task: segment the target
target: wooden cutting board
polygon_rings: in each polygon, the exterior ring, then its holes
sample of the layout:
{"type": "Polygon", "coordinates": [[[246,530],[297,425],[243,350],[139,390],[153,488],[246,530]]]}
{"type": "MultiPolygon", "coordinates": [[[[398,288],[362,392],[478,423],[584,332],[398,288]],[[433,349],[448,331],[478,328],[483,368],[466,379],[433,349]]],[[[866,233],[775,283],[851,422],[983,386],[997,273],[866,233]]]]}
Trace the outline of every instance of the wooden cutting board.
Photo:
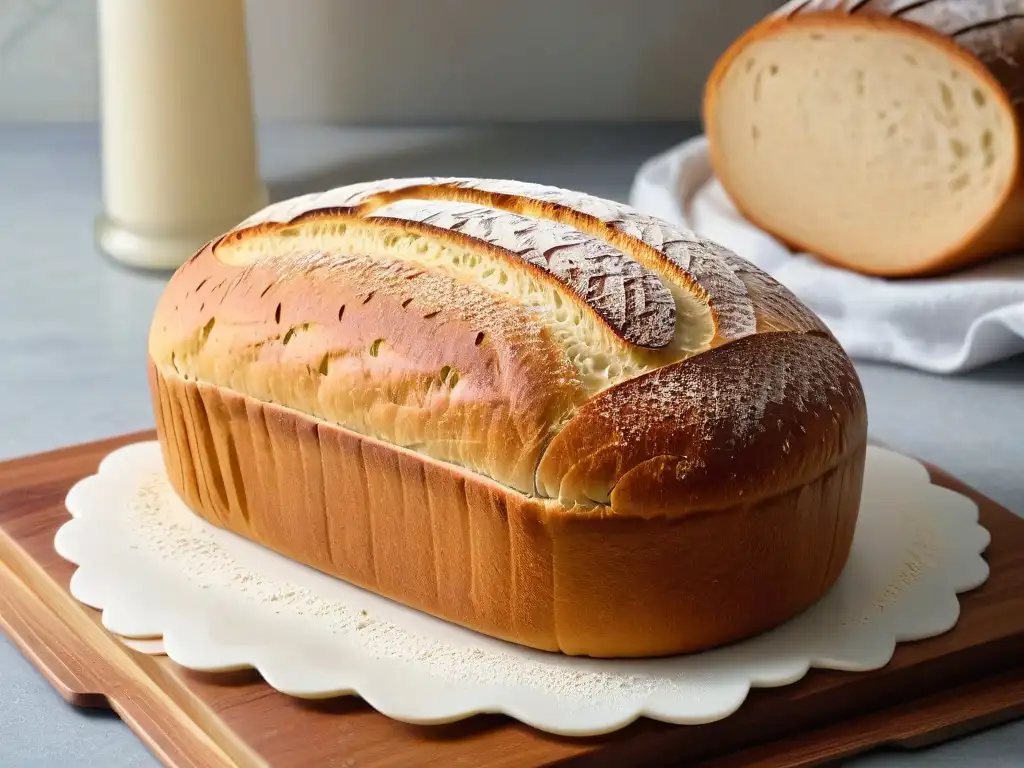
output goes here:
{"type": "Polygon", "coordinates": [[[992,571],[986,585],[962,597],[962,618],[953,631],[932,640],[900,645],[888,667],[871,673],[812,672],[798,684],[772,690],[755,690],[736,715],[706,726],[672,726],[644,720],[610,736],[577,740],[548,736],[501,716],[480,716],[449,726],[419,727],[388,720],[353,696],[315,703],[287,698],[267,687],[254,672],[207,676],[186,671],[166,659],[130,651],[101,627],[98,613],[77,603],[66,591],[74,568],[53,552],[53,536],[68,516],[63,503],[67,491],[79,479],[95,472],[102,457],[120,445],[154,437],[144,433],[64,449],[0,464],[0,627],[70,704],[89,707],[111,706],[167,766],[272,766],[276,768],[422,766],[680,765],[781,767],[819,765],[883,745],[915,748],[1024,715],[1024,521],[936,469],[934,481],[974,498],[993,540],[986,556],[992,571]]]}

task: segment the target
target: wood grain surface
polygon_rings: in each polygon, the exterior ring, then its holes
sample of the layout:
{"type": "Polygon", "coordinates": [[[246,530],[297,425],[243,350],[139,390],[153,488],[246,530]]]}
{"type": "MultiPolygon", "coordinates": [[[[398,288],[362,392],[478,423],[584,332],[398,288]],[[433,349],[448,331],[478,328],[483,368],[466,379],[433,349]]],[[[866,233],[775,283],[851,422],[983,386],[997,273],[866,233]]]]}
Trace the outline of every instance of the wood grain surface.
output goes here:
{"type": "Polygon", "coordinates": [[[449,726],[421,727],[389,721],[353,696],[315,703],[289,699],[266,686],[254,672],[207,676],[183,670],[165,658],[130,651],[101,627],[98,613],[79,604],[66,592],[74,567],[55,554],[52,544],[55,531],[68,517],[63,501],[75,481],[94,472],[103,456],[124,443],[153,438],[149,432],[69,448],[0,464],[0,626],[68,702],[80,706],[112,706],[166,766],[374,767],[434,765],[544,766],[701,765],[717,768],[822,765],[882,745],[918,747],[1024,715],[1024,521],[941,472],[932,469],[934,481],[972,497],[980,505],[982,522],[993,534],[986,556],[993,572],[986,585],[962,598],[962,618],[954,630],[935,639],[900,645],[891,663],[882,670],[861,674],[813,671],[798,684],[772,690],[755,690],[737,714],[708,726],[672,726],[643,720],[611,736],[574,740],[545,735],[501,716],[480,716],[449,726]]]}

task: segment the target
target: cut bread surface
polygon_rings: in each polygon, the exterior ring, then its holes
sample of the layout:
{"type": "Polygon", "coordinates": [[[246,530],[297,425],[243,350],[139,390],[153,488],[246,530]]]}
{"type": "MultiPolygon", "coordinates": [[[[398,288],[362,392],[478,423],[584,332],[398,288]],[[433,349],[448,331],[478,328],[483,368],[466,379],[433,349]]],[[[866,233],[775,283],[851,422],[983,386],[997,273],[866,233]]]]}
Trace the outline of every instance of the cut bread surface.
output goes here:
{"type": "Polygon", "coordinates": [[[813,14],[767,23],[741,39],[720,63],[708,86],[707,115],[716,171],[736,204],[748,217],[791,244],[859,271],[892,276],[929,270],[972,242],[999,213],[1016,185],[1018,158],[1017,119],[1001,86],[976,59],[930,29],[888,18],[813,14]]]}

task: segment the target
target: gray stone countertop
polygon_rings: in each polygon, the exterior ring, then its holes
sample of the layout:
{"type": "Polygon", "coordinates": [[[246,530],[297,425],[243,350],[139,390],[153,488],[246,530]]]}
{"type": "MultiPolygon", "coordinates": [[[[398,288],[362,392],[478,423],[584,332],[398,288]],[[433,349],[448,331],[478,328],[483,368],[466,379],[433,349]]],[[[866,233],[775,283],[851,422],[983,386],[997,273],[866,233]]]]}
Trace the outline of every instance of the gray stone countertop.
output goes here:
{"type": "MultiPolygon", "coordinates": [[[[166,276],[135,273],[117,267],[95,253],[91,220],[100,208],[98,137],[95,126],[0,126],[0,328],[0,460],[153,426],[144,366],[147,325],[166,276]]],[[[415,175],[460,175],[515,178],[558,185],[624,201],[638,163],[687,136],[685,126],[564,126],[491,128],[347,129],[312,126],[271,126],[261,129],[261,164],[274,199],[370,178],[415,175]]],[[[937,464],[1019,514],[1024,512],[1024,356],[965,375],[942,377],[871,363],[857,364],[867,392],[872,436],[896,449],[937,464]]],[[[70,765],[155,766],[156,760],[114,715],[83,712],[67,705],[0,634],[0,766],[36,768],[70,765]]],[[[849,762],[861,766],[1024,766],[1024,722],[1017,722],[916,754],[882,751],[849,762]]]]}

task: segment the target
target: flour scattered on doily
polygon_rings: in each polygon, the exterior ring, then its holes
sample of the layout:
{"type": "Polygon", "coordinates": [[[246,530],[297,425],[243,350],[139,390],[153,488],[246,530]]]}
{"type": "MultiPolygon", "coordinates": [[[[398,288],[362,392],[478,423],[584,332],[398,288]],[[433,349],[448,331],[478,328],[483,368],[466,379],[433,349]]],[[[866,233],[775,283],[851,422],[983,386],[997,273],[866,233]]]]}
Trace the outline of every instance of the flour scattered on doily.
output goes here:
{"type": "Polygon", "coordinates": [[[130,505],[132,529],[146,546],[179,569],[184,576],[201,588],[226,587],[252,601],[272,605],[276,612],[315,618],[374,658],[406,661],[445,679],[539,688],[568,701],[597,703],[612,693],[617,697],[646,697],[663,681],[648,676],[574,670],[484,649],[455,647],[408,631],[382,618],[318,595],[306,587],[269,580],[238,563],[213,537],[208,529],[176,498],[165,475],[153,474],[139,484],[137,493],[130,505]]]}
{"type": "Polygon", "coordinates": [[[856,672],[884,667],[897,641],[921,639],[948,631],[960,616],[956,595],[983,584],[989,569],[981,555],[990,540],[970,499],[932,485],[919,462],[870,446],[865,468],[863,500],[850,560],[832,592],[791,622],[750,640],[700,654],[657,659],[623,660],[579,659],[527,649],[470,632],[312,570],[211,525],[194,515],[171,489],[157,443],[150,441],[118,449],[103,460],[99,473],[75,485],[66,502],[73,518],[57,532],[54,544],[60,555],[79,567],[70,589],[77,599],[102,610],[106,627],[127,637],[163,638],[163,647],[174,662],[209,671],[254,665],[271,685],[290,695],[317,698],[354,691],[391,718],[416,724],[447,722],[484,711],[504,713],[550,733],[582,736],[613,732],[642,716],[673,723],[707,723],[727,717],[741,707],[751,688],[792,684],[813,667],[856,672]]]}

